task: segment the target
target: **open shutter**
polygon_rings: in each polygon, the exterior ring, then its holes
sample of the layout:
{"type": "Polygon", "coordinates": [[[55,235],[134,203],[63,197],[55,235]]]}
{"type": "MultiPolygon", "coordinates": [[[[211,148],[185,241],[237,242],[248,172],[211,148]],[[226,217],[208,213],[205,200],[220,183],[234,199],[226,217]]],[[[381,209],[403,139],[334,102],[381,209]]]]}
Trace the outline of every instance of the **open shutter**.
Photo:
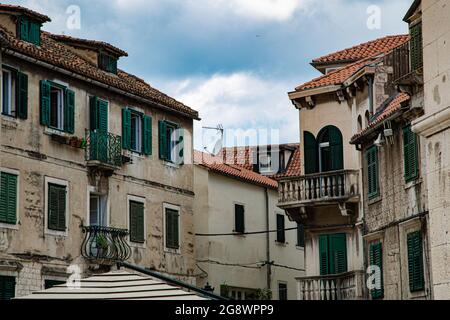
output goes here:
{"type": "Polygon", "coordinates": [[[151,155],[152,153],[152,119],[150,116],[144,115],[143,118],[143,153],[146,155],[151,155]]]}
{"type": "Polygon", "coordinates": [[[97,117],[98,123],[97,128],[100,132],[105,133],[109,132],[108,131],[108,102],[104,100],[97,99],[97,104],[98,106],[97,110],[98,114],[97,117]]]}
{"type": "Polygon", "coordinates": [[[281,243],[285,243],[285,220],[284,215],[278,214],[277,217],[277,242],[281,243]]]}
{"type": "Polygon", "coordinates": [[[244,233],[245,231],[245,209],[243,205],[235,204],[235,232],[240,233],[244,233]]]}
{"type": "Polygon", "coordinates": [[[372,299],[379,299],[383,298],[384,294],[383,275],[382,251],[382,246],[381,242],[379,242],[375,244],[372,243],[370,246],[370,253],[369,251],[370,259],[370,264],[374,266],[378,266],[380,269],[381,275],[381,287],[379,288],[373,289],[371,292],[372,299]]]}
{"type": "Polygon", "coordinates": [[[330,264],[330,274],[338,274],[347,272],[347,255],[346,238],[346,234],[334,234],[329,236],[329,244],[330,260],[329,258],[330,264]]]}
{"type": "Polygon", "coordinates": [[[406,182],[412,181],[418,177],[419,169],[417,137],[415,133],[412,132],[411,127],[412,126],[408,126],[403,129],[404,154],[404,163],[405,171],[404,169],[405,178],[406,182]]]}
{"type": "Polygon", "coordinates": [[[75,92],[72,90],[66,88],[65,91],[65,97],[64,118],[64,131],[65,131],[72,134],[74,133],[75,125],[75,92]]]}
{"type": "Polygon", "coordinates": [[[16,102],[17,116],[22,119],[27,119],[28,115],[28,75],[21,72],[17,72],[16,98],[16,102]]]}
{"type": "Polygon", "coordinates": [[[180,165],[184,164],[184,148],[185,130],[181,128],[178,126],[176,130],[177,130],[178,135],[177,136],[177,157],[176,162],[179,166],[180,165]]]}
{"type": "Polygon", "coordinates": [[[423,255],[422,238],[421,231],[411,233],[407,235],[408,256],[408,265],[409,281],[410,291],[415,292],[424,290],[424,278],[423,255]]]}
{"type": "Polygon", "coordinates": [[[309,132],[305,131],[304,132],[304,158],[305,174],[309,174],[316,173],[319,171],[318,150],[318,145],[316,140],[313,134],[309,132]]]}
{"type": "Polygon", "coordinates": [[[329,134],[331,154],[331,169],[332,171],[341,170],[344,168],[343,165],[343,138],[341,133],[339,129],[333,126],[329,126],[329,134]]]}
{"type": "Polygon", "coordinates": [[[10,224],[16,224],[17,222],[17,176],[12,174],[1,172],[0,175],[0,222],[10,224]]]}
{"type": "Polygon", "coordinates": [[[39,46],[41,41],[40,40],[40,34],[41,24],[37,22],[31,21],[29,23],[29,42],[30,42],[39,46]]]}
{"type": "Polygon", "coordinates": [[[51,86],[49,82],[45,80],[41,80],[40,83],[40,120],[41,124],[45,126],[49,126],[50,122],[50,98],[51,86]]]}
{"type": "Polygon", "coordinates": [[[20,39],[25,41],[29,41],[29,22],[27,18],[23,16],[22,16],[18,18],[18,24],[17,22],[19,37],[20,39]]]}
{"type": "Polygon", "coordinates": [[[158,129],[159,141],[159,158],[162,160],[168,160],[168,144],[167,129],[167,125],[165,121],[160,120],[158,124],[159,130],[158,129]]]}
{"type": "Polygon", "coordinates": [[[329,256],[328,239],[328,235],[322,235],[320,236],[319,237],[319,247],[320,271],[320,275],[328,275],[330,271],[329,268],[329,256]]]}
{"type": "Polygon", "coordinates": [[[123,108],[122,111],[122,141],[123,149],[130,150],[131,148],[131,110],[127,108],[123,108]]]}
{"type": "Polygon", "coordinates": [[[422,28],[422,23],[420,23],[410,28],[410,34],[411,38],[410,43],[410,50],[411,66],[411,70],[413,71],[417,70],[423,66],[423,61],[422,28]]]}

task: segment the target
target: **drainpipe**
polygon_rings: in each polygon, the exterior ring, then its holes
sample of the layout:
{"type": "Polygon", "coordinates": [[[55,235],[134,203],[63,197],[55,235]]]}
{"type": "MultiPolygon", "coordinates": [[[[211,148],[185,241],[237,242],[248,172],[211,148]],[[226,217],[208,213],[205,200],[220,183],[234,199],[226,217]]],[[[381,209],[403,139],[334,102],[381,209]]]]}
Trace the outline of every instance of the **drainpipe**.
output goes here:
{"type": "Polygon", "coordinates": [[[373,77],[369,77],[368,82],[369,80],[369,110],[370,116],[373,116],[374,112],[374,100],[373,102],[374,94],[374,79],[373,77]]]}
{"type": "Polygon", "coordinates": [[[269,217],[269,192],[268,188],[265,188],[265,199],[266,219],[266,247],[267,277],[267,289],[271,289],[271,273],[270,242],[270,234],[268,231],[270,230],[269,217]]]}

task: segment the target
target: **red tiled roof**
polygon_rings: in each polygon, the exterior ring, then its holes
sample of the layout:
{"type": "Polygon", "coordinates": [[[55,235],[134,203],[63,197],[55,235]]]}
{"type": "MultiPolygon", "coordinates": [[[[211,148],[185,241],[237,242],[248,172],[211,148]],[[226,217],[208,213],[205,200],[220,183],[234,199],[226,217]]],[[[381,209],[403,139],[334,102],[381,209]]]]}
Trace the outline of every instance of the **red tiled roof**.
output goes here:
{"type": "Polygon", "coordinates": [[[41,14],[37,12],[21,6],[14,5],[2,4],[0,2],[0,11],[15,12],[20,13],[38,20],[38,21],[43,22],[50,22],[51,20],[48,16],[41,14]]]}
{"type": "Polygon", "coordinates": [[[277,189],[279,184],[274,180],[270,178],[247,169],[241,166],[237,165],[224,163],[223,158],[219,156],[212,156],[208,154],[198,151],[194,151],[194,164],[200,165],[216,173],[220,174],[241,180],[250,183],[259,185],[270,188],[277,189]]]}
{"type": "Polygon", "coordinates": [[[355,142],[369,132],[373,128],[382,122],[389,117],[396,113],[401,107],[403,103],[410,100],[410,96],[405,93],[399,93],[393,98],[391,98],[386,101],[385,106],[379,113],[375,115],[375,119],[372,120],[366,128],[351,138],[351,142],[355,142]]]}
{"type": "Polygon", "coordinates": [[[366,58],[375,56],[389,51],[397,47],[405,42],[409,39],[409,35],[395,35],[393,36],[388,36],[374,40],[364,43],[342,50],[329,54],[313,60],[313,65],[328,63],[348,62],[352,62],[360,60],[366,58]]]}
{"type": "Polygon", "coordinates": [[[54,40],[61,42],[70,44],[76,46],[81,45],[79,46],[84,46],[93,47],[99,49],[103,49],[111,52],[119,56],[128,56],[128,53],[108,43],[102,41],[92,40],[77,38],[65,35],[48,34],[54,40]]]}
{"type": "Polygon", "coordinates": [[[117,75],[106,72],[102,70],[73,51],[69,49],[64,45],[53,39],[52,34],[45,32],[41,32],[41,47],[18,39],[12,34],[0,26],[0,36],[3,36],[8,48],[14,51],[61,68],[68,70],[80,75],[135,95],[148,100],[189,117],[198,119],[198,112],[154,88],[139,78],[119,69],[117,75]]]}

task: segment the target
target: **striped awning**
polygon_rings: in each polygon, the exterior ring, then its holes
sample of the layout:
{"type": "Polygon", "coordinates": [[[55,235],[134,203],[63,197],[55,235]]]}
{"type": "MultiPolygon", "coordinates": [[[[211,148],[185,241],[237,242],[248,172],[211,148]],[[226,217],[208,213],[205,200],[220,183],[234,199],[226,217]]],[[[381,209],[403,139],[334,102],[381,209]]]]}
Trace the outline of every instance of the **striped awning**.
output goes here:
{"type": "Polygon", "coordinates": [[[181,288],[149,276],[143,276],[123,271],[116,271],[81,279],[79,288],[70,288],[66,285],[58,285],[46,290],[35,292],[30,295],[18,299],[85,299],[128,300],[206,300],[207,298],[195,293],[186,291],[181,288]]]}

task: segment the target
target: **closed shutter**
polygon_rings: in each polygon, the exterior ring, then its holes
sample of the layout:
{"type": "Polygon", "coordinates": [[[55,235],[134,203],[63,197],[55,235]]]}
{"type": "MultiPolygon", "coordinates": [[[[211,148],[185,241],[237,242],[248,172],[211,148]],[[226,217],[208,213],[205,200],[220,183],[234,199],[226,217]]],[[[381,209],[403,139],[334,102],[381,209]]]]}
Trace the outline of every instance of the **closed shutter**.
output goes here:
{"type": "Polygon", "coordinates": [[[9,300],[15,298],[15,283],[16,285],[15,277],[4,276],[0,276],[0,300],[9,300]]]}
{"type": "Polygon", "coordinates": [[[130,150],[131,148],[131,110],[127,108],[123,108],[122,111],[122,139],[123,149],[130,150]]]}
{"type": "Polygon", "coordinates": [[[331,170],[334,171],[341,170],[344,168],[343,165],[343,140],[342,135],[339,129],[333,126],[329,126],[329,133],[331,156],[331,170]]]}
{"type": "Polygon", "coordinates": [[[305,131],[304,132],[304,158],[305,174],[309,174],[316,173],[319,171],[318,150],[318,145],[316,140],[313,134],[309,132],[305,131]]]}
{"type": "Polygon", "coordinates": [[[347,255],[346,238],[346,234],[334,234],[329,236],[329,242],[330,262],[330,266],[329,266],[331,274],[338,274],[347,272],[347,255]]]}
{"type": "Polygon", "coordinates": [[[409,281],[410,291],[415,292],[424,290],[424,274],[423,257],[422,236],[421,231],[417,231],[407,235],[408,259],[408,265],[409,281]]]}
{"type": "Polygon", "coordinates": [[[19,118],[23,119],[27,119],[28,113],[28,75],[21,72],[17,72],[16,98],[16,104],[17,114],[19,118]]]}
{"type": "Polygon", "coordinates": [[[423,51],[422,28],[422,24],[420,23],[410,28],[410,34],[411,38],[410,43],[410,50],[411,66],[411,70],[414,71],[420,69],[423,65],[423,51]]]}
{"type": "Polygon", "coordinates": [[[370,265],[374,266],[378,266],[380,269],[381,274],[380,275],[381,287],[379,288],[372,289],[371,292],[372,299],[380,299],[384,297],[383,271],[382,252],[382,246],[381,242],[377,243],[372,243],[370,246],[370,265]]]}
{"type": "Polygon", "coordinates": [[[145,243],[144,222],[144,204],[139,202],[130,201],[130,241],[138,243],[145,243]]]}
{"type": "Polygon", "coordinates": [[[166,247],[168,248],[175,249],[179,249],[179,215],[178,211],[169,209],[166,209],[166,243],[166,247]]]}
{"type": "Polygon", "coordinates": [[[12,174],[1,172],[0,175],[0,222],[10,224],[16,224],[17,222],[17,176],[12,174]]]}
{"type": "Polygon", "coordinates": [[[53,184],[49,184],[48,187],[48,229],[52,230],[61,231],[65,231],[66,229],[66,188],[67,187],[53,184]]]}
{"type": "Polygon", "coordinates": [[[320,271],[320,275],[328,275],[329,273],[329,256],[328,239],[328,235],[323,235],[319,236],[319,255],[320,271]]]}
{"type": "Polygon", "coordinates": [[[237,233],[244,233],[245,231],[245,209],[243,205],[235,204],[235,230],[233,230],[237,233]]]}
{"type": "Polygon", "coordinates": [[[304,226],[301,224],[297,224],[297,246],[302,247],[306,246],[305,245],[305,237],[304,226]]]}
{"type": "Polygon", "coordinates": [[[367,150],[366,156],[367,160],[367,165],[368,187],[368,194],[369,198],[374,198],[378,196],[379,194],[378,167],[378,156],[377,151],[378,151],[376,146],[373,146],[367,150]]]}
{"type": "Polygon", "coordinates": [[[50,99],[51,91],[51,86],[49,82],[45,80],[41,80],[43,81],[40,81],[40,120],[41,124],[45,126],[49,126],[50,122],[50,111],[51,97],[50,99]]]}
{"type": "Polygon", "coordinates": [[[31,21],[29,21],[29,42],[39,46],[41,41],[40,40],[40,34],[41,24],[37,22],[31,21]]]}
{"type": "Polygon", "coordinates": [[[75,129],[75,92],[72,90],[66,88],[65,91],[65,96],[64,117],[64,131],[73,134],[75,129]]]}
{"type": "Polygon", "coordinates": [[[284,215],[278,214],[277,215],[277,242],[281,243],[285,243],[285,219],[284,215]]]}
{"type": "Polygon", "coordinates": [[[167,132],[167,125],[165,121],[160,120],[158,124],[158,128],[159,128],[158,132],[159,138],[159,158],[162,160],[167,160],[169,159],[168,154],[169,145],[168,141],[167,132]]]}
{"type": "Polygon", "coordinates": [[[143,118],[143,153],[146,155],[151,155],[152,153],[152,119],[150,116],[144,115],[143,118]]]}
{"type": "Polygon", "coordinates": [[[412,181],[418,177],[419,170],[418,161],[418,153],[417,138],[416,134],[411,131],[411,126],[408,126],[403,129],[404,154],[404,170],[405,178],[406,182],[412,181]]]}

